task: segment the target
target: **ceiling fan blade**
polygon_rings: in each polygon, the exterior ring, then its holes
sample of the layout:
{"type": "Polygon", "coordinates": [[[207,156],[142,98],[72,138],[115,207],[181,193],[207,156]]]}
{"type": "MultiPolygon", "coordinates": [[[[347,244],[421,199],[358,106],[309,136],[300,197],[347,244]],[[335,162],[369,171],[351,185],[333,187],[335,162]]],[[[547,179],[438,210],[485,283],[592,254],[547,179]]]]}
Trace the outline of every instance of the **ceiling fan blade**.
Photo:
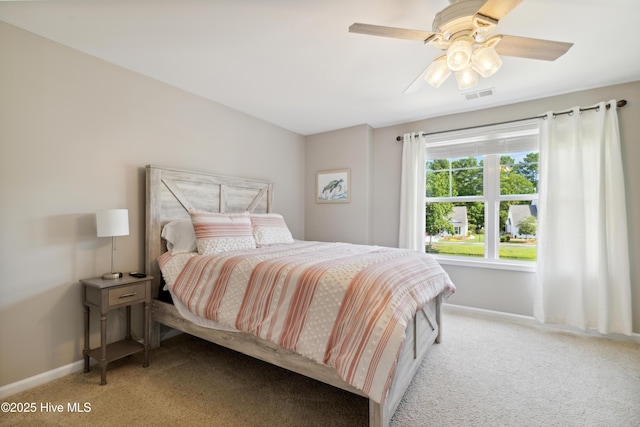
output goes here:
{"type": "Polygon", "coordinates": [[[355,23],[349,27],[349,32],[370,35],[418,41],[425,41],[434,35],[434,33],[425,31],[399,28],[374,25],[355,23]]]}
{"type": "Polygon", "coordinates": [[[422,70],[414,80],[403,92],[403,94],[408,94],[416,92],[421,89],[427,85],[427,83],[424,78],[424,75],[428,66],[423,70],[422,70]]]}
{"type": "Polygon", "coordinates": [[[521,3],[522,0],[488,0],[480,9],[477,13],[478,14],[496,21],[496,23],[510,12],[517,6],[521,3]]]}
{"type": "Polygon", "coordinates": [[[569,43],[507,35],[502,35],[500,41],[495,47],[495,51],[500,55],[511,56],[534,59],[552,61],[556,60],[568,51],[573,45],[573,43],[569,43]]]}

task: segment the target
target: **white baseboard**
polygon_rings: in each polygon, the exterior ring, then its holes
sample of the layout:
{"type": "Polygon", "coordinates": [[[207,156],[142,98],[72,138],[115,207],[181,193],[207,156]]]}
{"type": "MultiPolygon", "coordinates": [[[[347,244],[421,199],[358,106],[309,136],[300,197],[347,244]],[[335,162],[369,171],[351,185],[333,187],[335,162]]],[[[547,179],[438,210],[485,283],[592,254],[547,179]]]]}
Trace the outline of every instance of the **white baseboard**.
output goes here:
{"type": "Polygon", "coordinates": [[[546,329],[573,333],[586,336],[590,336],[616,340],[632,342],[640,344],[640,334],[634,333],[628,336],[621,334],[609,334],[605,335],[600,333],[594,329],[590,329],[585,331],[575,328],[567,326],[551,324],[543,324],[533,317],[489,310],[472,307],[443,303],[443,310],[447,312],[471,315],[505,321],[509,321],[522,324],[532,325],[546,329]]]}
{"type": "Polygon", "coordinates": [[[14,394],[33,388],[70,374],[84,370],[84,360],[80,360],[69,364],[16,382],[0,387],[0,399],[3,399],[14,394]]]}
{"type": "MultiPolygon", "coordinates": [[[[72,363],[19,381],[9,384],[0,387],[0,399],[3,399],[14,394],[42,385],[54,380],[70,374],[82,371],[84,368],[84,360],[82,359],[72,363]]],[[[162,340],[172,337],[181,333],[172,329],[162,337],[162,340]]],[[[98,363],[95,359],[90,359],[90,366],[94,366],[98,363]]]]}
{"type": "Polygon", "coordinates": [[[473,307],[444,303],[443,306],[443,311],[448,312],[462,314],[472,315],[499,320],[503,320],[532,325],[540,325],[540,323],[533,317],[509,313],[490,310],[473,307]]]}

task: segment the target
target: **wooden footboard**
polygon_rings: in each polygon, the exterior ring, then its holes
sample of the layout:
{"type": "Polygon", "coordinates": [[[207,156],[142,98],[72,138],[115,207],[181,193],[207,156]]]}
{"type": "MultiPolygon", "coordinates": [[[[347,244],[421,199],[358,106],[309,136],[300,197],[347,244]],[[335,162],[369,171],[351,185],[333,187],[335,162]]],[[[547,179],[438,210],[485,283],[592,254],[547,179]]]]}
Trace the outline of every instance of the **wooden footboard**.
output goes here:
{"type": "MultiPolygon", "coordinates": [[[[173,305],[153,299],[152,306],[152,344],[159,346],[160,323],[173,328],[247,355],[361,396],[367,397],[364,393],[342,380],[334,369],[282,348],[271,342],[242,332],[231,332],[201,327],[183,318],[173,305]]],[[[406,338],[400,353],[395,375],[387,398],[382,405],[369,399],[369,425],[373,427],[383,427],[388,426],[391,418],[425,355],[432,344],[439,340],[440,326],[441,296],[433,300],[420,310],[407,327],[406,338]]]]}

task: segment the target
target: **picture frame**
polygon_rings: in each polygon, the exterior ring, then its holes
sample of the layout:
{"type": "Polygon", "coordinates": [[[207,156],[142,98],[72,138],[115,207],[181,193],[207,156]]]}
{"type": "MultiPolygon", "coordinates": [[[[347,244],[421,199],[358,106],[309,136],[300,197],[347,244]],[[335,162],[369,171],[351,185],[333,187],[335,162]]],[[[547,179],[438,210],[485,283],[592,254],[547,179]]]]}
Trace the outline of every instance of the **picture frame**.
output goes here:
{"type": "Polygon", "coordinates": [[[351,195],[350,186],[350,169],[337,169],[335,170],[316,171],[316,203],[349,203],[351,195]]]}

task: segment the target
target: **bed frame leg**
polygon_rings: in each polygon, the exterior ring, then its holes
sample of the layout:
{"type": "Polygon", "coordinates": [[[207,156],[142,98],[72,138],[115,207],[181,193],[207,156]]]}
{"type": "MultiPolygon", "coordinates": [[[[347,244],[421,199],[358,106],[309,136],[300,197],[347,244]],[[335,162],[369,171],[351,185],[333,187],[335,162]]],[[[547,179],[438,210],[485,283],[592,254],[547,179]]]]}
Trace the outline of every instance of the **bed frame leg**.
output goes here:
{"type": "Polygon", "coordinates": [[[369,427],[388,427],[390,421],[388,418],[388,414],[386,410],[386,405],[382,405],[378,403],[371,399],[369,399],[369,427]]]}
{"type": "Polygon", "coordinates": [[[442,306],[442,295],[439,295],[436,300],[436,321],[438,329],[438,331],[437,335],[435,339],[435,343],[441,343],[442,337],[442,322],[441,318],[442,318],[441,314],[442,306]]]}

